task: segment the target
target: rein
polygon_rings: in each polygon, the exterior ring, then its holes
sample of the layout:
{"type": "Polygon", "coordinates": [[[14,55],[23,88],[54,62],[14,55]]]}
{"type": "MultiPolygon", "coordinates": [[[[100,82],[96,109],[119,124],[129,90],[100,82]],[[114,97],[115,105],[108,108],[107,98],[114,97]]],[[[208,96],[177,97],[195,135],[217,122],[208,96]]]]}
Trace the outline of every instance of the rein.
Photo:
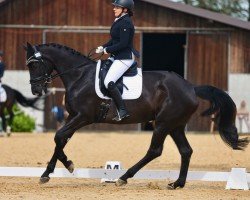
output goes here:
{"type": "MultiPolygon", "coordinates": [[[[69,72],[70,71],[80,67],[86,64],[82,63],[69,69],[64,71],[64,72],[48,75],[46,72],[45,75],[30,80],[30,84],[33,85],[43,85],[51,83],[53,79],[54,79],[69,72]],[[42,81],[44,82],[42,83],[38,83],[42,81]]],[[[27,59],[26,64],[27,65],[34,62],[41,62],[46,68],[46,66],[43,61],[42,56],[38,57],[35,55],[34,55],[27,59]]],[[[89,53],[87,57],[89,59],[91,59],[91,57],[96,53],[92,53],[93,50],[96,50],[94,49],[92,49],[89,53]]],[[[91,60],[93,60],[95,61],[103,56],[103,52],[101,55],[96,57],[91,60]]],[[[53,63],[53,62],[48,59],[49,61],[53,63]]]]}
{"type": "MultiPolygon", "coordinates": [[[[94,47],[93,50],[92,48],[88,54],[87,58],[90,58],[91,59],[91,58],[95,53],[96,55],[95,50],[96,50],[94,47]],[[94,52],[94,53],[91,52],[95,51],[94,52]]],[[[102,51],[101,55],[94,58],[92,58],[92,60],[96,61],[97,60],[101,58],[104,54],[102,51]]]]}
{"type": "Polygon", "coordinates": [[[70,71],[75,69],[86,64],[82,63],[69,69],[64,71],[65,72],[58,73],[51,75],[47,76],[49,81],[48,83],[51,83],[52,80],[56,78],[69,72],[70,71]]]}

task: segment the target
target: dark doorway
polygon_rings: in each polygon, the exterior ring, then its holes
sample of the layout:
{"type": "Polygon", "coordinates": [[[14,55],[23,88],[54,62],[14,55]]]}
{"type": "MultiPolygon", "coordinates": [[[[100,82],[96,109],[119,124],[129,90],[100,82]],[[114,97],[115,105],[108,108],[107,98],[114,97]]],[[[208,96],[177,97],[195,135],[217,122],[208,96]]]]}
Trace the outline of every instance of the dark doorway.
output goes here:
{"type": "Polygon", "coordinates": [[[173,71],[184,77],[184,60],[185,56],[186,34],[170,34],[145,33],[143,36],[143,59],[142,61],[143,71],[160,70],[173,71]]]}
{"type": "MultiPolygon", "coordinates": [[[[173,71],[180,75],[180,76],[184,77],[184,68],[185,56],[186,34],[174,34],[144,33],[143,36],[143,57],[142,61],[143,71],[151,71],[158,70],[169,71],[173,71]]],[[[154,129],[151,122],[141,124],[141,129],[150,131],[154,129]]]]}

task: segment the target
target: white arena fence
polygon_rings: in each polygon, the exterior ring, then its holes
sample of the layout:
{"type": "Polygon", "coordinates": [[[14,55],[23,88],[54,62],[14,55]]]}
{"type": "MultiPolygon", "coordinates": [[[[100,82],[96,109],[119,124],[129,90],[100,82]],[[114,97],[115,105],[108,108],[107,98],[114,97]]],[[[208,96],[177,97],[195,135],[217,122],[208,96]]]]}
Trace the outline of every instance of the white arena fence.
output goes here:
{"type": "MultiPolygon", "coordinates": [[[[226,189],[238,189],[249,190],[250,177],[250,173],[247,173],[245,168],[232,168],[231,172],[225,172],[203,171],[188,171],[187,181],[199,181],[222,182],[226,182],[226,189]]],[[[112,161],[107,161],[105,169],[97,169],[81,168],[75,169],[73,173],[69,173],[67,169],[63,168],[56,168],[54,172],[51,175],[51,177],[62,178],[77,178],[98,179],[102,179],[102,182],[113,182],[116,180],[126,172],[126,170],[118,168],[107,168],[107,163],[112,161]]],[[[0,176],[5,177],[40,177],[46,168],[32,167],[0,167],[0,176]]],[[[140,170],[132,179],[143,179],[166,180],[176,180],[179,175],[179,170],[140,170]]]]}

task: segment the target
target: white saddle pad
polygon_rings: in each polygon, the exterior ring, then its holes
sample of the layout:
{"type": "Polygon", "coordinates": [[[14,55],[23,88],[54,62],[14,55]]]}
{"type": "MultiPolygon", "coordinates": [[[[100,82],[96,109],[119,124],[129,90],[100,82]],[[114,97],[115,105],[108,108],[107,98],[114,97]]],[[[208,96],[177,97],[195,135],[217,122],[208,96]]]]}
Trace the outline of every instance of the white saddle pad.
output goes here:
{"type": "Polygon", "coordinates": [[[7,96],[6,92],[3,87],[0,87],[0,102],[5,102],[7,100],[7,96]]]}
{"type": "MultiPolygon", "coordinates": [[[[123,77],[123,80],[124,86],[125,84],[127,88],[123,87],[123,91],[122,98],[128,100],[135,99],[139,98],[142,92],[142,72],[141,68],[137,68],[138,72],[139,73],[135,76],[131,77],[123,77]],[[127,89],[128,87],[128,91],[127,89]]],[[[111,99],[108,97],[103,95],[100,90],[99,83],[99,75],[101,63],[100,59],[97,63],[96,71],[95,86],[95,90],[98,96],[103,99],[111,99]]]]}

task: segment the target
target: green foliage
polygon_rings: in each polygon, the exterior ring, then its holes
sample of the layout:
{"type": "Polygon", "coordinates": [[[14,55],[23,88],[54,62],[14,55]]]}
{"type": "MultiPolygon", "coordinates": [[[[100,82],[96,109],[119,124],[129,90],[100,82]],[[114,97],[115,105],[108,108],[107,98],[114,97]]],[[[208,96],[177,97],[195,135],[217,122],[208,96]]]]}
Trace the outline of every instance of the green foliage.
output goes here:
{"type": "Polygon", "coordinates": [[[13,122],[11,126],[11,130],[14,132],[32,132],[35,128],[35,120],[29,116],[23,113],[20,114],[15,116],[13,120],[13,122]]]}
{"type": "MultiPolygon", "coordinates": [[[[12,110],[14,113],[18,113],[22,112],[20,108],[17,104],[14,104],[12,108],[12,110]]],[[[5,107],[4,112],[5,116],[9,115],[9,114],[6,108],[5,107]]]]}
{"type": "Polygon", "coordinates": [[[179,2],[180,2],[197,7],[198,7],[213,11],[228,15],[245,20],[250,20],[250,0],[173,0],[179,2]]]}
{"type": "MultiPolygon", "coordinates": [[[[11,126],[11,131],[14,132],[32,132],[35,128],[35,120],[31,117],[30,116],[25,114],[20,108],[19,106],[15,104],[12,109],[14,113],[16,113],[13,119],[12,125],[8,124],[11,126]]],[[[7,111],[4,112],[8,115],[7,111]]]]}

